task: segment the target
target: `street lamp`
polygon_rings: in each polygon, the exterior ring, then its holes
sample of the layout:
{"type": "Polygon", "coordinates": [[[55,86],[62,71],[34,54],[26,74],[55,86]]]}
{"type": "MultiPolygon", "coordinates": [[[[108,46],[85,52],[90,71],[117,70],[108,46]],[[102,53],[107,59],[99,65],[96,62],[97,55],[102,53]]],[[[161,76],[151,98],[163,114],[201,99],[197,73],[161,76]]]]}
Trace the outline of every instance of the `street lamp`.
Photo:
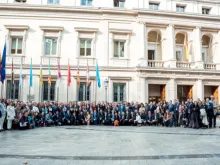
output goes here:
{"type": "Polygon", "coordinates": [[[108,79],[105,79],[104,83],[105,89],[105,100],[107,103],[107,91],[108,83],[109,83],[108,79]]]}

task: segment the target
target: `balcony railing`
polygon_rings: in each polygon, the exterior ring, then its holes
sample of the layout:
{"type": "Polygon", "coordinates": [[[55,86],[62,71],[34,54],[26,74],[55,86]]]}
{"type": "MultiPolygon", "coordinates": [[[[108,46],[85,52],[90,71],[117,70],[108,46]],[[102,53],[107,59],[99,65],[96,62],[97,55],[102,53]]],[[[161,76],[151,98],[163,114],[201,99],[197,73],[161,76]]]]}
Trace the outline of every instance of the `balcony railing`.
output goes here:
{"type": "Polygon", "coordinates": [[[176,64],[177,68],[191,68],[191,63],[187,62],[183,62],[177,61],[176,64]]]}
{"type": "Polygon", "coordinates": [[[204,64],[204,69],[211,70],[216,70],[216,64],[206,64],[208,63],[204,64]]]}
{"type": "Polygon", "coordinates": [[[162,61],[148,60],[148,67],[159,68],[163,68],[164,66],[164,62],[162,61]]]}

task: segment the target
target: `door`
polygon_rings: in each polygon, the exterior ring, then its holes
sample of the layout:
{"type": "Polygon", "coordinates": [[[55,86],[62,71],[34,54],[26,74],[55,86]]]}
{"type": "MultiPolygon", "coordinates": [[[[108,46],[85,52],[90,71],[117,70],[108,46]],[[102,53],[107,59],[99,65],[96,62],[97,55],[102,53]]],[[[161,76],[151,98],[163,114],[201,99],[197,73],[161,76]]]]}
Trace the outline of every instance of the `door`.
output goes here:
{"type": "Polygon", "coordinates": [[[193,97],[193,87],[192,86],[188,86],[189,89],[188,92],[189,90],[187,98],[188,97],[190,99],[194,98],[193,97]]]}
{"type": "Polygon", "coordinates": [[[166,100],[166,87],[165,89],[166,86],[165,85],[161,85],[161,99],[162,101],[166,100]]]}
{"type": "Polygon", "coordinates": [[[213,94],[215,102],[216,100],[218,104],[218,88],[217,86],[214,90],[213,94]]]}

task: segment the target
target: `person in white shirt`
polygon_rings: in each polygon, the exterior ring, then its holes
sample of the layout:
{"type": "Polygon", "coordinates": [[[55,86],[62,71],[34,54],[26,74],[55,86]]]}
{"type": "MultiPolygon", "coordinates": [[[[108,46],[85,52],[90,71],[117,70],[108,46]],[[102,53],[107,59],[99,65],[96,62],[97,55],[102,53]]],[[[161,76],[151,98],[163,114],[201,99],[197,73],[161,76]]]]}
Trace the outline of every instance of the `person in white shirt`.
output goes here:
{"type": "Polygon", "coordinates": [[[32,110],[35,112],[39,113],[39,108],[37,107],[37,103],[34,103],[32,110]]]}
{"type": "Polygon", "coordinates": [[[142,121],[141,117],[138,111],[136,115],[136,120],[134,120],[134,123],[138,125],[139,127],[141,125],[142,121]]]}
{"type": "Polygon", "coordinates": [[[10,103],[7,107],[7,128],[9,131],[12,127],[12,121],[14,120],[15,114],[15,108],[13,103],[11,101],[10,103]]]}

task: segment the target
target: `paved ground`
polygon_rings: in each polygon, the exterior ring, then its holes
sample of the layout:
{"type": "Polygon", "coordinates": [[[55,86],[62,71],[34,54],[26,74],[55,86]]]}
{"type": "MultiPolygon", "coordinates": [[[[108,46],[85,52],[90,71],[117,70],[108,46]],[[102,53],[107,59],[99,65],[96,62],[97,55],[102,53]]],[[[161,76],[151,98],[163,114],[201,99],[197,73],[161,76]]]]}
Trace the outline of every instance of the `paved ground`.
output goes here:
{"type": "Polygon", "coordinates": [[[179,128],[145,127],[119,127],[97,126],[73,126],[69,127],[61,127],[41,128],[25,131],[0,132],[0,165],[21,165],[26,163],[29,165],[98,165],[117,165],[121,164],[132,165],[200,165],[220,165],[220,128],[203,130],[202,129],[198,130],[179,128]]]}

